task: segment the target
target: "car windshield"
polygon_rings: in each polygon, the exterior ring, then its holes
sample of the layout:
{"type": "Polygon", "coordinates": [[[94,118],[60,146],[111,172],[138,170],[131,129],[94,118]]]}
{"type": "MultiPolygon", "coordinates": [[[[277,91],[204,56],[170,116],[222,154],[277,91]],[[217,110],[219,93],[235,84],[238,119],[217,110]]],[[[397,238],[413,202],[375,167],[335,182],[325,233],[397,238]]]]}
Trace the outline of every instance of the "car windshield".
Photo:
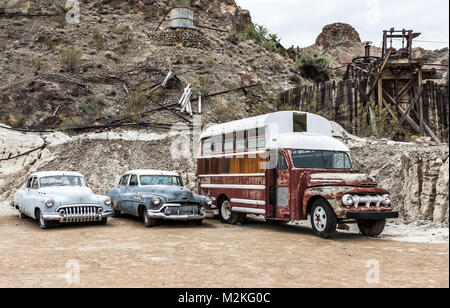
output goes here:
{"type": "Polygon", "coordinates": [[[140,176],[140,185],[143,186],[161,185],[178,186],[183,186],[181,179],[177,176],[150,176],[144,175],[146,176],[140,176]]]}
{"type": "Polygon", "coordinates": [[[78,187],[88,187],[84,178],[79,176],[48,176],[50,177],[46,177],[40,178],[40,188],[47,187],[67,186],[78,187]]]}
{"type": "Polygon", "coordinates": [[[352,169],[351,162],[349,157],[347,153],[341,152],[328,151],[306,150],[297,150],[293,151],[292,155],[294,166],[301,169],[329,169],[348,170],[352,169]]]}

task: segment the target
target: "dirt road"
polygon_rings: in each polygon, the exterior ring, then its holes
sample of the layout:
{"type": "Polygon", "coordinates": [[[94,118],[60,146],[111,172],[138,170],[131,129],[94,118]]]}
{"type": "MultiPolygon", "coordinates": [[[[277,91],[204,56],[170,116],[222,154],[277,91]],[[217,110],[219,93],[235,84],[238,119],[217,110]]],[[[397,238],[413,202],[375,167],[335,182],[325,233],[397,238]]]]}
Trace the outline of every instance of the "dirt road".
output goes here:
{"type": "Polygon", "coordinates": [[[407,243],[370,239],[354,234],[339,234],[332,240],[323,240],[315,237],[311,230],[292,226],[277,226],[252,222],[244,226],[227,226],[215,220],[206,221],[202,227],[179,223],[165,224],[152,229],[145,229],[142,223],[131,217],[110,220],[107,226],[65,226],[44,232],[31,220],[20,221],[16,215],[0,216],[0,287],[316,287],[449,287],[449,244],[429,244],[407,243]],[[375,283],[378,275],[370,275],[379,263],[379,283],[371,284],[366,281],[368,275],[375,283]],[[80,269],[78,281],[76,273],[78,265],[80,269]]]}

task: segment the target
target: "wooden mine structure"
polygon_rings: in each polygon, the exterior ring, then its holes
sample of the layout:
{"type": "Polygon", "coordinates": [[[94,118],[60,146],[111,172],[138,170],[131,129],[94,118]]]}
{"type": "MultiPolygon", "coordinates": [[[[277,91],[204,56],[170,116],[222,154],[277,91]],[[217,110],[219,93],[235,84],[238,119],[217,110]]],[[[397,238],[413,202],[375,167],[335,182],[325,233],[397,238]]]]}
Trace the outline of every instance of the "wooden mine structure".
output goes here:
{"type": "MultiPolygon", "coordinates": [[[[445,122],[448,127],[448,114],[436,114],[440,111],[432,106],[427,106],[433,104],[433,99],[429,100],[429,93],[433,96],[435,84],[432,80],[442,79],[442,75],[434,68],[428,68],[426,61],[422,59],[415,59],[412,48],[414,39],[420,36],[420,33],[416,33],[411,30],[397,30],[393,28],[383,32],[383,37],[381,57],[375,57],[370,54],[370,46],[371,42],[367,42],[365,55],[354,59],[348,66],[344,79],[354,82],[355,88],[359,94],[361,101],[377,103],[380,108],[387,109],[397,124],[390,136],[391,140],[398,134],[409,135],[413,134],[428,135],[437,143],[441,142],[437,132],[440,125],[445,122]],[[393,48],[393,41],[401,41],[402,47],[398,49],[393,48]],[[430,125],[430,121],[436,122],[430,125]]],[[[448,106],[444,109],[448,111],[448,106]]]]}

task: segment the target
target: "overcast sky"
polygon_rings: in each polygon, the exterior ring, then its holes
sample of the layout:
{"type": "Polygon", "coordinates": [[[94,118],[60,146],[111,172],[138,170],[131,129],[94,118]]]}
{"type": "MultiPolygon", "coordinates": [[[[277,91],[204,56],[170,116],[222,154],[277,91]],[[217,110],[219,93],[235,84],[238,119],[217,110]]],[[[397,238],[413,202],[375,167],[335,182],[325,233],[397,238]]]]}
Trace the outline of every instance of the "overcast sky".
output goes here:
{"type": "Polygon", "coordinates": [[[380,45],[382,38],[382,31],[393,27],[410,29],[423,34],[416,40],[421,41],[436,41],[441,43],[418,42],[415,44],[428,49],[438,49],[449,46],[449,0],[305,0],[235,0],[241,7],[250,11],[254,22],[265,25],[271,32],[279,35],[282,39],[282,43],[287,47],[293,45],[303,47],[312,45],[324,26],[336,22],[348,23],[355,27],[363,41],[372,41],[376,46],[380,45]]]}

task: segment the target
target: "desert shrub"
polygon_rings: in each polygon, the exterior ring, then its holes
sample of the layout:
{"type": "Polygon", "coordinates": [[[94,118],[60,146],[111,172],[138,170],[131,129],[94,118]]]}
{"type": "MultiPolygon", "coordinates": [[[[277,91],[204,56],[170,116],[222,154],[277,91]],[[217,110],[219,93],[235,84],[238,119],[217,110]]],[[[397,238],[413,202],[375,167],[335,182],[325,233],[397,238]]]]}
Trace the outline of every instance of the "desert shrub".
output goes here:
{"type": "Polygon", "coordinates": [[[200,92],[201,95],[204,96],[208,94],[209,94],[213,81],[210,77],[203,76],[199,78],[198,81],[200,92]]]}
{"type": "Polygon", "coordinates": [[[82,101],[81,107],[82,111],[88,115],[91,116],[96,115],[99,111],[100,108],[103,103],[102,99],[96,96],[91,96],[83,102],[82,101]]]}
{"type": "Polygon", "coordinates": [[[82,62],[82,58],[83,54],[81,49],[77,48],[69,48],[63,49],[61,52],[60,60],[62,65],[64,66],[69,70],[73,71],[80,66],[82,62]]]}
{"type": "Polygon", "coordinates": [[[119,51],[121,54],[125,54],[128,50],[133,39],[133,35],[131,34],[125,34],[122,38],[120,42],[119,43],[119,51]]]}
{"type": "Polygon", "coordinates": [[[98,29],[96,29],[93,31],[92,40],[93,38],[93,43],[92,45],[98,49],[99,49],[103,48],[106,41],[104,37],[103,37],[98,29]]]}
{"type": "Polygon", "coordinates": [[[43,67],[43,63],[41,59],[35,58],[36,59],[32,59],[32,65],[35,69],[39,71],[43,67]]]}
{"type": "Polygon", "coordinates": [[[303,53],[298,57],[296,65],[302,76],[306,78],[310,79],[316,82],[320,82],[329,81],[332,77],[332,71],[330,65],[331,59],[317,51],[311,50],[303,53]]]}

